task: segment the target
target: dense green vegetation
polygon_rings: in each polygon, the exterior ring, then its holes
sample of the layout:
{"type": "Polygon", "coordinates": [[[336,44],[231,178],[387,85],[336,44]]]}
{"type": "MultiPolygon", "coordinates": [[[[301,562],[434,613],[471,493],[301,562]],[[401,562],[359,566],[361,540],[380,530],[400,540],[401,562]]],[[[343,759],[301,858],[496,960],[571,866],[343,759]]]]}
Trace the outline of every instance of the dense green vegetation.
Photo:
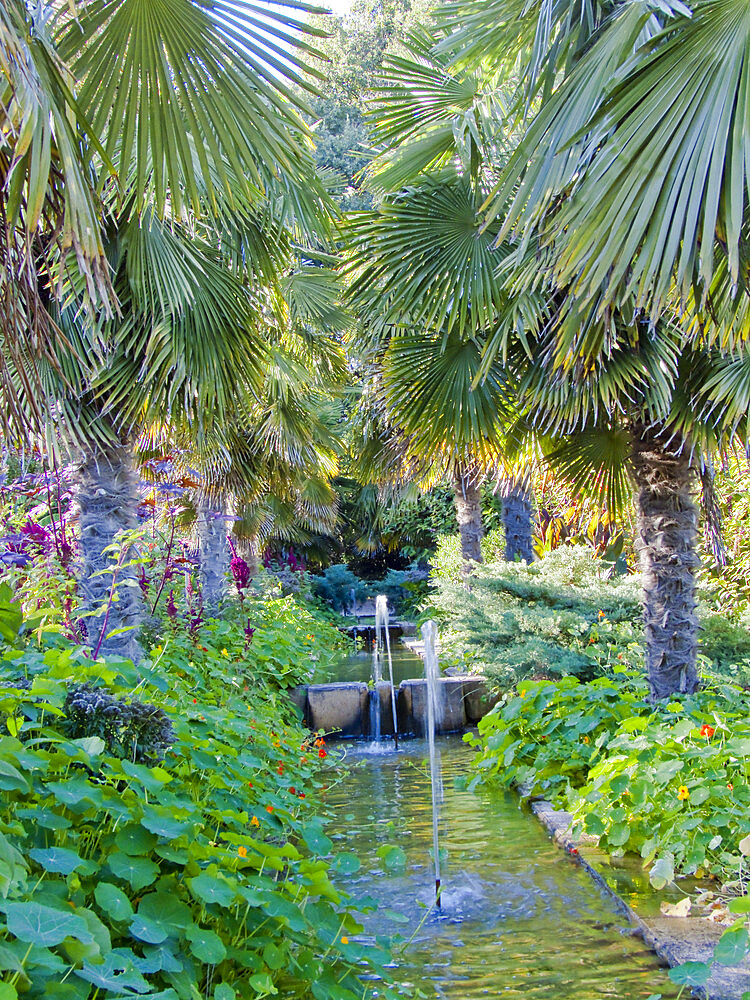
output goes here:
{"type": "MultiPolygon", "coordinates": [[[[639,853],[655,886],[698,870],[718,877],[738,919],[716,951],[728,965],[749,953],[746,882],[736,876],[749,852],[747,685],[750,679],[749,294],[747,254],[750,18],[741,0],[546,2],[519,0],[359,0],[338,20],[292,5],[222,0],[5,0],[0,6],[0,424],[2,431],[0,574],[0,1000],[52,996],[89,1000],[137,995],[170,1000],[273,996],[361,999],[390,960],[384,947],[350,941],[362,903],[343,900],[328,871],[355,871],[357,859],[331,851],[316,790],[332,777],[326,746],[302,728],[283,694],[343,644],[335,616],[382,592],[397,610],[438,620],[444,666],[484,672],[503,697],[474,738],[480,777],[553,798],[609,851],[639,853]]],[[[674,974],[685,985],[706,982],[698,967],[674,974]]]]}

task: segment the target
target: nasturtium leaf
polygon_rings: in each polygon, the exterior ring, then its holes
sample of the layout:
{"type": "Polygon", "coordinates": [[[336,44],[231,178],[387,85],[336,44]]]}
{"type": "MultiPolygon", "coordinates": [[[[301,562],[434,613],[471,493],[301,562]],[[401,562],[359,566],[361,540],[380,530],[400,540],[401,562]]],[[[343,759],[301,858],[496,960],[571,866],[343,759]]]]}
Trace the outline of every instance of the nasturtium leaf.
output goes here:
{"type": "Polygon", "coordinates": [[[236,1000],[236,993],[232,986],[222,982],[221,984],[217,985],[214,992],[214,1000],[236,1000]]]}
{"type": "Polygon", "coordinates": [[[129,882],[132,888],[137,891],[153,883],[159,873],[159,869],[157,865],[148,859],[140,857],[132,857],[122,853],[114,853],[108,857],[108,864],[113,874],[129,882]]]}
{"type": "Polygon", "coordinates": [[[157,842],[157,837],[151,832],[139,824],[129,824],[119,830],[115,838],[115,842],[120,851],[129,855],[141,855],[150,854],[157,842]]]}
{"type": "Polygon", "coordinates": [[[162,891],[155,891],[143,896],[138,907],[138,914],[154,921],[160,921],[168,928],[186,928],[193,922],[190,907],[183,902],[173,893],[162,891]]]}
{"type": "Polygon", "coordinates": [[[15,987],[7,983],[0,983],[0,1000],[17,1000],[18,995],[15,987]]]}
{"type": "Polygon", "coordinates": [[[343,875],[350,875],[356,873],[361,868],[361,863],[358,857],[351,853],[342,853],[337,855],[332,866],[333,869],[343,875]]]}
{"type": "Polygon", "coordinates": [[[392,871],[404,871],[407,859],[405,851],[397,845],[383,845],[378,850],[379,856],[383,858],[384,862],[386,868],[392,871]]]}
{"type": "Polygon", "coordinates": [[[6,902],[1,906],[6,915],[8,931],[21,941],[47,947],[53,947],[69,936],[85,943],[91,943],[93,939],[83,918],[72,912],[67,912],[33,902],[6,902]]]}
{"type": "Polygon", "coordinates": [[[665,855],[654,863],[649,873],[649,880],[651,885],[658,890],[663,888],[674,879],[674,861],[671,855],[665,855]]]}
{"type": "Polygon", "coordinates": [[[108,882],[99,882],[94,891],[95,900],[109,919],[116,921],[130,920],[133,914],[132,906],[129,899],[121,889],[108,882]]]}
{"type": "Polygon", "coordinates": [[[628,841],[630,834],[630,828],[629,824],[625,822],[614,824],[610,829],[607,838],[610,844],[618,847],[624,845],[628,841]]]}
{"type": "Polygon", "coordinates": [[[320,855],[327,855],[332,849],[332,841],[324,833],[319,823],[312,822],[306,825],[302,831],[302,836],[308,848],[314,853],[320,855]]]}
{"type": "Polygon", "coordinates": [[[88,756],[93,757],[99,756],[106,749],[106,743],[101,737],[95,736],[81,738],[71,741],[73,745],[80,747],[88,756]]]}
{"type": "Polygon", "coordinates": [[[172,780],[172,776],[165,769],[158,767],[150,768],[144,765],[133,763],[124,759],[121,763],[122,771],[132,778],[138,781],[150,792],[157,794],[162,790],[165,784],[172,780]]]}
{"type": "Polygon", "coordinates": [[[715,947],[713,957],[715,961],[722,965],[729,966],[739,965],[747,955],[750,942],[750,936],[746,927],[739,925],[725,930],[715,947]]]}
{"type": "Polygon", "coordinates": [[[44,808],[39,808],[35,809],[20,809],[16,811],[16,816],[23,819],[32,819],[35,825],[45,829],[67,829],[72,825],[71,820],[56,813],[52,810],[44,808]]]}
{"type": "Polygon", "coordinates": [[[46,789],[53,794],[57,801],[70,808],[75,812],[83,812],[91,803],[96,804],[101,803],[102,793],[101,787],[91,785],[85,778],[74,778],[58,782],[50,782],[46,785],[46,789]]]}
{"type": "Polygon", "coordinates": [[[165,860],[170,861],[178,865],[183,865],[187,864],[189,857],[188,852],[184,849],[175,848],[171,845],[167,844],[157,844],[154,850],[157,855],[165,860]]]}
{"type": "Polygon", "coordinates": [[[191,953],[200,961],[209,964],[219,964],[226,956],[226,948],[220,937],[213,931],[193,925],[186,929],[185,934],[190,944],[191,953]]]}
{"type": "Polygon", "coordinates": [[[690,793],[690,802],[692,806],[697,806],[702,804],[710,797],[710,789],[704,786],[702,786],[692,790],[690,793]]]}
{"type": "Polygon", "coordinates": [[[692,987],[700,987],[705,985],[710,977],[711,972],[710,963],[705,963],[690,961],[673,968],[668,971],[668,975],[671,980],[678,985],[684,985],[692,987]]]}
{"type": "Polygon", "coordinates": [[[263,950],[263,960],[268,967],[273,970],[278,970],[284,965],[285,959],[285,954],[283,950],[272,943],[268,943],[263,950]]]}
{"type": "Polygon", "coordinates": [[[0,758],[0,789],[7,791],[17,791],[28,792],[29,788],[28,781],[19,770],[6,760],[0,758]]]}
{"type": "Polygon", "coordinates": [[[750,896],[744,895],[730,900],[727,905],[731,913],[742,914],[750,912],[750,896]]]}
{"type": "Polygon", "coordinates": [[[274,985],[270,976],[266,973],[258,973],[250,977],[249,981],[249,985],[259,993],[264,994],[277,995],[278,991],[274,985]]]}
{"type": "Polygon", "coordinates": [[[149,944],[159,944],[164,942],[168,936],[167,930],[158,922],[148,917],[144,917],[139,913],[132,918],[129,928],[132,935],[136,938],[149,944]]]}
{"type": "Polygon", "coordinates": [[[234,887],[225,880],[204,873],[198,876],[188,879],[188,883],[193,894],[198,898],[207,903],[214,903],[228,908],[232,903],[236,895],[234,887]]]}
{"type": "Polygon", "coordinates": [[[74,970],[74,974],[102,990],[112,991],[127,990],[133,990],[139,993],[147,993],[150,985],[138,971],[133,962],[127,955],[113,952],[106,956],[101,964],[93,965],[85,962],[82,968],[74,970]]]}
{"type": "Polygon", "coordinates": [[[29,851],[29,856],[48,872],[68,875],[80,867],[84,867],[88,864],[74,851],[58,847],[36,848],[29,851]]]}
{"type": "Polygon", "coordinates": [[[402,913],[389,909],[383,911],[384,916],[393,922],[402,924],[409,923],[409,917],[402,913]]]}
{"type": "Polygon", "coordinates": [[[190,829],[192,824],[174,818],[168,810],[149,806],[144,811],[141,824],[147,830],[156,835],[170,840],[174,840],[190,829]]]}

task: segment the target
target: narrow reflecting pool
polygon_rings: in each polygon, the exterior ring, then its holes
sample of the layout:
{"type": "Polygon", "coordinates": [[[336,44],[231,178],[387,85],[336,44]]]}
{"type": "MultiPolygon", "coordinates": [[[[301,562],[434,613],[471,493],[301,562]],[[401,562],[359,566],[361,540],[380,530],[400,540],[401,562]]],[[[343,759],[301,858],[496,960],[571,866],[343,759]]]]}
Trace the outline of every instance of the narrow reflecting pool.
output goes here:
{"type": "Polygon", "coordinates": [[[429,910],[434,894],[429,778],[426,741],[408,741],[397,754],[390,744],[347,746],[347,759],[356,765],[346,779],[328,791],[327,799],[337,818],[327,829],[340,850],[355,852],[363,863],[358,873],[338,879],[356,897],[370,895],[379,901],[378,911],[363,918],[366,935],[397,934],[414,940],[398,955],[397,982],[419,988],[426,996],[456,1000],[484,997],[596,1000],[677,996],[677,989],[613,902],[574,861],[554,846],[536,819],[520,807],[516,796],[481,789],[473,792],[455,787],[455,780],[468,773],[472,752],[456,737],[440,739],[444,794],[440,828],[443,883],[442,911],[429,910]],[[390,851],[387,845],[398,845],[404,853],[390,851]]]}

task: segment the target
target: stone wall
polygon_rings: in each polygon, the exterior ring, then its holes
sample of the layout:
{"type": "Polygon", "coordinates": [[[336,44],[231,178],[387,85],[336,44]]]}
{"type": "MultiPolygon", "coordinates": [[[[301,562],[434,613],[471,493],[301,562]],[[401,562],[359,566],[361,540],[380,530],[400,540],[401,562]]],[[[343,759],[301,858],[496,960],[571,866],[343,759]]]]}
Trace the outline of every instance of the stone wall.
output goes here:
{"type": "MultiPolygon", "coordinates": [[[[339,682],[314,685],[303,685],[290,689],[289,693],[307,725],[314,730],[321,730],[343,737],[371,738],[370,688],[363,682],[339,682]]],[[[476,724],[494,705],[498,699],[489,696],[484,678],[470,675],[440,679],[446,708],[439,732],[456,732],[476,724]]],[[[418,736],[425,735],[427,712],[426,683],[424,679],[403,680],[397,691],[397,711],[399,732],[418,736]]],[[[382,736],[392,735],[393,729],[390,684],[384,681],[378,685],[377,693],[380,715],[380,732],[382,736]]]]}

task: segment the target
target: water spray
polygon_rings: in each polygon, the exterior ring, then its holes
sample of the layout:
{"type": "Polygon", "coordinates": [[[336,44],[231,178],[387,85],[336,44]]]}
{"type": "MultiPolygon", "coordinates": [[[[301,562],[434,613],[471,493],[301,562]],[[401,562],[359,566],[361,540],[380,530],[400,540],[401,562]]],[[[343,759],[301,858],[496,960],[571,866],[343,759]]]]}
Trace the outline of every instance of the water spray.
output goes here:
{"type": "Polygon", "coordinates": [[[435,872],[436,907],[441,909],[441,884],[439,842],[439,813],[442,796],[442,785],[439,761],[435,740],[436,727],[443,721],[444,706],[436,648],[437,638],[437,628],[435,622],[431,620],[422,624],[421,631],[424,642],[424,657],[427,692],[427,727],[430,767],[433,831],[433,849],[435,872]]]}
{"type": "Polygon", "coordinates": [[[392,658],[390,643],[389,618],[387,599],[386,595],[377,595],[376,600],[376,648],[380,642],[381,628],[385,637],[385,646],[388,660],[392,711],[395,749],[398,749],[398,730],[397,711],[392,658]]]}

